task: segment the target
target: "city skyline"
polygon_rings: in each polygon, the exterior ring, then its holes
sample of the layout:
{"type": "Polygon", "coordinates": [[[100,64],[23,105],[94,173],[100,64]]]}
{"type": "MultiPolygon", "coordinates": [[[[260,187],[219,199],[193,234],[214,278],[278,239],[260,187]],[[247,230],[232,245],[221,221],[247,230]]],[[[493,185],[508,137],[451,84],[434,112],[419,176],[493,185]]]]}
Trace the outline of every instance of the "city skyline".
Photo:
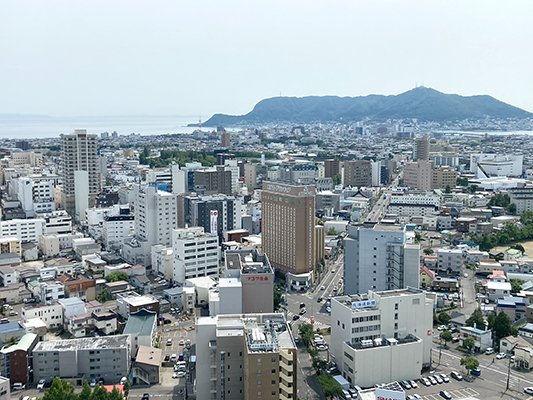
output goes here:
{"type": "Polygon", "coordinates": [[[336,95],[341,96],[361,96],[371,94],[399,94],[421,84],[443,92],[464,95],[487,94],[515,106],[533,112],[533,102],[528,92],[532,79],[527,71],[532,56],[522,48],[533,35],[527,19],[533,8],[528,1],[515,2],[512,8],[503,3],[469,2],[424,2],[415,0],[399,3],[390,1],[325,3],[316,1],[272,2],[261,4],[238,1],[221,3],[212,1],[202,3],[182,2],[133,3],[122,1],[73,4],[61,0],[42,3],[4,2],[0,22],[0,50],[4,56],[0,72],[5,77],[0,108],[2,114],[42,114],[57,117],[120,115],[181,115],[246,114],[261,99],[278,96],[336,95]]]}

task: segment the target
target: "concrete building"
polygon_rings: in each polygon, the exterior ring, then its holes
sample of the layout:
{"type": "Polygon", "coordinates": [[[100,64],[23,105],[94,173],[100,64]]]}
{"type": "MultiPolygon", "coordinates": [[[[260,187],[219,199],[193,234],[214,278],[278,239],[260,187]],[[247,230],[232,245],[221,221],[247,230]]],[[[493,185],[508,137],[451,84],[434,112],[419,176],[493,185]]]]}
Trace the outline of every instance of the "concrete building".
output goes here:
{"type": "Polygon", "coordinates": [[[459,337],[462,345],[464,340],[468,337],[472,337],[475,342],[474,350],[478,352],[485,352],[486,349],[493,346],[492,337],[492,331],[487,329],[483,330],[468,326],[463,326],[465,327],[460,327],[459,333],[459,337]]]}
{"type": "Polygon", "coordinates": [[[218,291],[219,293],[219,308],[218,313],[223,314],[264,313],[273,312],[274,271],[270,264],[266,254],[261,254],[254,250],[236,250],[225,252],[225,266],[224,277],[219,279],[218,291]]]}
{"type": "Polygon", "coordinates": [[[415,144],[413,152],[413,159],[416,161],[429,161],[430,143],[429,136],[427,133],[422,136],[420,136],[415,139],[415,144]]]}
{"type": "Polygon", "coordinates": [[[11,346],[5,346],[0,351],[0,375],[9,379],[12,387],[14,383],[21,383],[26,385],[32,383],[32,369],[34,365],[31,358],[32,352],[38,341],[37,335],[33,333],[25,333],[17,343],[11,346]]]}
{"type": "Polygon", "coordinates": [[[354,186],[358,187],[365,186],[371,186],[371,161],[344,161],[344,186],[354,186]]]}
{"type": "Polygon", "coordinates": [[[516,205],[516,214],[521,215],[527,211],[533,211],[533,187],[527,187],[521,188],[509,189],[507,193],[510,199],[510,202],[516,205]]]}
{"type": "Polygon", "coordinates": [[[447,248],[437,248],[438,266],[438,272],[443,272],[452,275],[456,275],[461,273],[463,262],[463,252],[461,249],[447,248]]]}
{"type": "Polygon", "coordinates": [[[144,309],[148,311],[155,311],[159,316],[160,306],[159,301],[154,297],[146,295],[139,295],[134,292],[125,292],[127,293],[118,294],[116,299],[117,301],[117,312],[119,316],[126,320],[130,317],[130,315],[144,309]]]}
{"type": "Polygon", "coordinates": [[[229,133],[224,132],[224,133],[221,134],[221,147],[230,147],[231,145],[230,141],[231,137],[229,133]]]}
{"type": "Polygon", "coordinates": [[[21,250],[20,241],[18,238],[14,237],[0,237],[0,254],[11,253],[18,254],[20,257],[21,253],[21,250]]]}
{"type": "Polygon", "coordinates": [[[46,223],[44,219],[38,218],[34,219],[15,219],[3,221],[0,221],[0,236],[4,237],[8,236],[11,237],[15,237],[22,242],[37,242],[39,236],[45,233],[45,229],[46,223]]]}
{"type": "Polygon", "coordinates": [[[77,129],[71,134],[61,134],[61,147],[62,175],[63,181],[61,197],[61,205],[69,214],[74,215],[76,200],[75,172],[80,171],[86,171],[88,174],[88,185],[89,207],[94,207],[95,198],[99,191],[100,187],[100,173],[97,152],[97,144],[98,140],[96,134],[87,134],[87,130],[77,129]]]}
{"type": "Polygon", "coordinates": [[[457,176],[457,172],[454,168],[447,166],[442,166],[439,168],[431,171],[431,189],[445,189],[449,186],[451,190],[456,187],[457,176]]]}
{"type": "Polygon", "coordinates": [[[414,189],[427,190],[431,190],[432,176],[432,163],[425,161],[420,160],[420,161],[407,162],[404,167],[404,184],[410,188],[414,189]]]}
{"type": "Polygon", "coordinates": [[[267,254],[273,267],[285,273],[304,274],[314,270],[316,264],[315,233],[315,193],[314,186],[294,186],[264,182],[262,194],[262,244],[263,252],[267,254]]]}
{"type": "Polygon", "coordinates": [[[21,320],[24,325],[29,321],[38,318],[45,323],[48,329],[53,328],[61,327],[63,324],[63,309],[62,305],[56,302],[51,304],[45,305],[32,306],[27,304],[22,307],[21,312],[21,320]]]}
{"type": "Polygon", "coordinates": [[[504,177],[515,176],[522,176],[523,155],[486,154],[484,153],[475,153],[470,155],[470,172],[475,173],[478,178],[487,178],[493,176],[500,176],[504,177]]]}
{"type": "Polygon", "coordinates": [[[131,348],[132,356],[135,356],[140,346],[145,346],[152,348],[156,346],[157,326],[157,313],[154,311],[149,311],[145,309],[140,310],[130,314],[125,327],[123,333],[131,336],[131,348]]]}
{"type": "Polygon", "coordinates": [[[154,385],[160,383],[160,369],[162,358],[162,349],[141,345],[138,349],[132,369],[131,377],[133,378],[133,384],[154,385]]]}
{"type": "Polygon", "coordinates": [[[349,225],[348,235],[345,240],[344,275],[344,294],[351,294],[363,293],[369,290],[390,290],[407,288],[408,286],[418,288],[419,284],[420,254],[420,246],[413,243],[405,227],[399,225],[377,224],[371,228],[349,225]]]}
{"type": "Polygon", "coordinates": [[[341,164],[340,159],[336,158],[334,159],[326,159],[324,162],[325,173],[324,174],[325,177],[330,177],[332,178],[338,174],[340,175],[341,173],[341,164]]]}
{"type": "Polygon", "coordinates": [[[196,320],[197,360],[197,398],[206,400],[225,399],[253,400],[258,399],[296,399],[298,391],[297,384],[297,349],[290,329],[283,314],[245,314],[243,315],[221,315],[214,317],[201,317],[196,320]]]}
{"type": "Polygon", "coordinates": [[[116,250],[121,248],[125,238],[133,235],[135,226],[134,221],[134,215],[121,215],[119,216],[108,216],[103,222],[103,239],[106,249],[111,250],[116,250]]]}
{"type": "Polygon", "coordinates": [[[234,175],[230,169],[225,166],[218,165],[210,168],[198,169],[194,171],[194,180],[195,190],[199,191],[200,188],[206,192],[214,192],[228,195],[232,195],[232,182],[234,175]]]}
{"type": "Polygon", "coordinates": [[[172,248],[160,245],[156,245],[151,247],[151,264],[154,271],[168,280],[173,279],[173,250],[172,248]]]}
{"type": "Polygon", "coordinates": [[[189,278],[194,278],[202,276],[218,276],[219,265],[218,264],[219,257],[218,237],[211,234],[204,233],[204,228],[200,227],[190,227],[192,228],[174,229],[172,233],[173,237],[172,251],[173,257],[173,280],[182,284],[189,278]]]}
{"type": "Polygon", "coordinates": [[[37,217],[42,219],[45,221],[44,232],[45,235],[56,234],[70,234],[72,231],[72,217],[64,210],[58,210],[46,213],[41,213],[37,214],[37,217]]]}
{"type": "Polygon", "coordinates": [[[344,378],[354,386],[369,387],[376,383],[407,379],[416,379],[420,377],[422,369],[430,367],[431,362],[433,311],[435,296],[418,289],[408,288],[404,289],[378,292],[370,291],[366,294],[334,297],[331,304],[331,343],[330,350],[344,378]]]}
{"type": "Polygon", "coordinates": [[[103,378],[106,383],[118,383],[123,376],[129,376],[131,361],[131,345],[130,334],[103,337],[39,342],[33,350],[33,370],[34,382],[43,379],[52,379],[57,376],[63,379],[75,380],[76,385],[81,385],[86,380],[103,378]]]}
{"type": "Polygon", "coordinates": [[[5,376],[0,376],[0,400],[10,400],[11,398],[10,382],[9,378],[3,377],[5,376]]]}

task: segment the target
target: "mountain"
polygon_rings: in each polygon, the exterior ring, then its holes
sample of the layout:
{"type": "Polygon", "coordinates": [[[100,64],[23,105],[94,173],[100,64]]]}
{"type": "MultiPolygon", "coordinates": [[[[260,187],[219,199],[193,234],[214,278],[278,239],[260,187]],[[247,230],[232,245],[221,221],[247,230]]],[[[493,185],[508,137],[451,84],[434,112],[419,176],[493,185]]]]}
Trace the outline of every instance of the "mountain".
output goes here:
{"type": "Polygon", "coordinates": [[[238,116],[222,114],[215,114],[202,125],[207,126],[254,124],[280,122],[304,123],[341,121],[345,122],[356,121],[366,118],[377,120],[409,118],[415,118],[424,121],[450,121],[463,120],[468,118],[479,119],[487,116],[504,119],[533,117],[531,113],[500,101],[488,95],[462,96],[455,94],[446,94],[427,87],[418,87],[395,96],[373,95],[354,97],[322,96],[294,97],[278,97],[261,100],[248,114],[238,116]]]}

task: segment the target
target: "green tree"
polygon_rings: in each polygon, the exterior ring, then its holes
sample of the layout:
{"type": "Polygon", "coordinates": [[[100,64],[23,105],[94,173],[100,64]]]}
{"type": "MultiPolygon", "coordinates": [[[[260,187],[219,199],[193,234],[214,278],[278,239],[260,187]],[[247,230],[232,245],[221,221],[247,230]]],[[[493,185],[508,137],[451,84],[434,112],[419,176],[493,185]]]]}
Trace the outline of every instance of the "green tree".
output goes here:
{"type": "Polygon", "coordinates": [[[484,321],[482,313],[480,308],[477,308],[472,314],[466,321],[466,325],[472,327],[476,326],[479,330],[484,328],[484,321]]]}
{"type": "Polygon", "coordinates": [[[524,283],[523,280],[519,279],[511,279],[511,290],[513,294],[519,293],[521,291],[521,287],[523,284],[524,283]]]}
{"type": "Polygon", "coordinates": [[[123,386],[124,394],[124,398],[127,399],[128,399],[129,392],[130,388],[130,383],[127,379],[123,386]]]}
{"type": "Polygon", "coordinates": [[[77,400],[78,396],[74,391],[74,386],[68,382],[60,379],[59,377],[55,377],[50,387],[44,394],[42,398],[44,400],[77,400]]]}
{"type": "Polygon", "coordinates": [[[276,287],[274,290],[274,310],[276,310],[280,307],[284,300],[284,298],[280,291],[281,290],[276,290],[276,287]]]}
{"type": "Polygon", "coordinates": [[[496,317],[492,329],[495,335],[495,339],[498,341],[502,338],[511,335],[511,329],[512,325],[511,320],[505,312],[501,311],[496,317]]]}
{"type": "Polygon", "coordinates": [[[533,211],[527,211],[523,213],[520,218],[520,222],[525,225],[533,225],[533,211]]]}
{"type": "Polygon", "coordinates": [[[314,335],[313,330],[313,325],[311,324],[300,324],[298,327],[299,333],[302,340],[305,346],[308,347],[311,343],[313,339],[314,335]]]}
{"type": "Polygon", "coordinates": [[[471,193],[475,193],[478,188],[478,185],[473,184],[469,186],[470,190],[471,193]]]}
{"type": "Polygon", "coordinates": [[[87,380],[85,380],[83,386],[82,391],[80,392],[78,396],[78,400],[90,400],[92,391],[89,384],[87,380]]]}
{"type": "Polygon", "coordinates": [[[337,235],[337,232],[335,228],[334,227],[330,227],[327,233],[327,235],[331,235],[332,236],[337,235]]]}
{"type": "Polygon", "coordinates": [[[329,374],[323,374],[317,377],[326,397],[331,399],[335,397],[341,397],[343,393],[343,390],[339,383],[329,374]]]}
{"type": "Polygon", "coordinates": [[[433,249],[429,248],[425,248],[427,249],[424,249],[424,254],[429,255],[435,254],[434,253],[433,249]]]}
{"type": "Polygon", "coordinates": [[[448,183],[445,188],[445,193],[449,194],[450,193],[452,192],[451,187],[448,183]]]}
{"type": "Polygon", "coordinates": [[[516,214],[516,204],[512,203],[506,208],[506,210],[509,214],[514,215],[516,214]]]}
{"type": "Polygon", "coordinates": [[[472,357],[464,357],[460,359],[460,364],[466,368],[466,370],[470,371],[479,367],[479,362],[476,358],[472,357]]]}
{"type": "Polygon", "coordinates": [[[102,288],[101,294],[102,295],[98,296],[98,301],[102,303],[112,300],[112,298],[111,294],[107,288],[102,288]]]}
{"type": "Polygon", "coordinates": [[[474,338],[470,337],[468,337],[463,340],[463,346],[468,350],[471,352],[475,345],[475,341],[474,338]]]}
{"type": "Polygon", "coordinates": [[[324,226],[324,221],[320,219],[318,219],[317,224],[321,226],[324,226]]]}
{"type": "Polygon", "coordinates": [[[333,183],[336,185],[340,185],[341,183],[341,176],[340,174],[336,174],[336,175],[332,177],[333,183]]]}
{"type": "Polygon", "coordinates": [[[438,320],[441,325],[448,325],[449,322],[451,318],[449,314],[444,311],[441,311],[438,316],[438,320]]]}
{"type": "Polygon", "coordinates": [[[463,177],[458,177],[456,181],[456,185],[459,186],[463,186],[467,187],[469,182],[467,177],[461,178],[463,177]]]}
{"type": "Polygon", "coordinates": [[[506,208],[509,206],[510,202],[510,197],[506,194],[500,193],[496,193],[496,194],[492,196],[488,204],[490,206],[497,206],[501,207],[506,208]]]}
{"type": "Polygon", "coordinates": [[[129,280],[129,276],[126,274],[128,273],[117,271],[119,272],[113,272],[108,274],[105,278],[106,282],[111,282],[124,281],[128,282],[129,280]]]}
{"type": "Polygon", "coordinates": [[[521,251],[523,253],[525,253],[525,249],[522,244],[517,243],[519,244],[515,244],[510,247],[513,249],[515,249],[521,251]]]}
{"type": "Polygon", "coordinates": [[[445,343],[446,346],[448,341],[449,342],[452,341],[453,337],[451,332],[447,330],[442,332],[441,331],[440,337],[445,343]]]}
{"type": "Polygon", "coordinates": [[[97,385],[96,385],[91,395],[90,400],[109,400],[110,394],[103,386],[97,385]]]}

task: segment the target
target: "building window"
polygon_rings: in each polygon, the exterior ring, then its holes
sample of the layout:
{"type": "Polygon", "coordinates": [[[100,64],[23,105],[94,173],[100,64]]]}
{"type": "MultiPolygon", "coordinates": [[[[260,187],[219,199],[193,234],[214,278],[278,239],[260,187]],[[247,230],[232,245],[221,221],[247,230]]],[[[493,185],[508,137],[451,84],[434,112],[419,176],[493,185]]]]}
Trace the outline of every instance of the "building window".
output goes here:
{"type": "Polygon", "coordinates": [[[257,386],[261,386],[262,385],[262,381],[260,380],[257,381],[257,386]]]}
{"type": "Polygon", "coordinates": [[[398,303],[396,303],[395,306],[395,310],[398,310],[398,303]]]}

